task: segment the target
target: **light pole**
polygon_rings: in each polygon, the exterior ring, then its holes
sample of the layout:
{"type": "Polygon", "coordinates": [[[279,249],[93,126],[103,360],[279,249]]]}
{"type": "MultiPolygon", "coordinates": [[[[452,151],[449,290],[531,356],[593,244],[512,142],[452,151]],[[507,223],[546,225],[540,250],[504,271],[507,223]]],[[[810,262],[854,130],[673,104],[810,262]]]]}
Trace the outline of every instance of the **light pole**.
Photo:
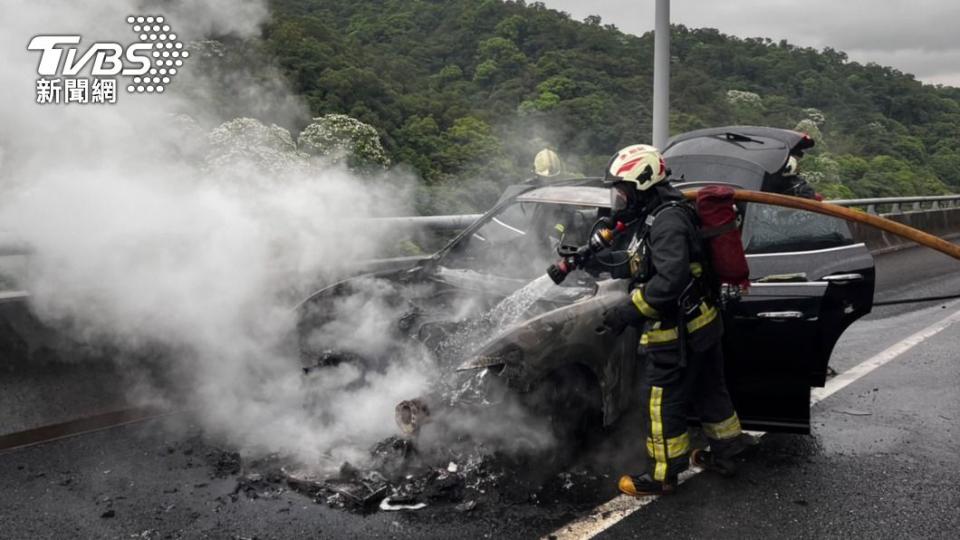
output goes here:
{"type": "Polygon", "coordinates": [[[669,94],[670,72],[670,0],[656,0],[655,17],[654,83],[653,96],[653,114],[652,137],[653,145],[662,151],[669,137],[669,94]]]}

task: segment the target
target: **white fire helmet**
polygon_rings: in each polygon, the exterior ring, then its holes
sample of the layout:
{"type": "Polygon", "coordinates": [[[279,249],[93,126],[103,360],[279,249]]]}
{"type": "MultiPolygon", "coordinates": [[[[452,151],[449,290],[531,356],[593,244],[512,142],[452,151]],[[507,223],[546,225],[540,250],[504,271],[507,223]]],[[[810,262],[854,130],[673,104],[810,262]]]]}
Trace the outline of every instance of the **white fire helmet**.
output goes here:
{"type": "Polygon", "coordinates": [[[560,175],[563,169],[559,156],[554,151],[547,149],[543,149],[535,156],[534,163],[535,175],[542,177],[554,177],[560,175]]]}
{"type": "Polygon", "coordinates": [[[606,183],[625,182],[634,183],[639,191],[645,191],[666,178],[667,174],[666,166],[662,156],[654,146],[638,144],[621,149],[613,156],[607,166],[604,179],[606,183]]]}
{"type": "Polygon", "coordinates": [[[797,175],[798,167],[798,161],[795,156],[791,155],[788,159],[783,169],[782,176],[786,177],[795,176],[797,175]]]}

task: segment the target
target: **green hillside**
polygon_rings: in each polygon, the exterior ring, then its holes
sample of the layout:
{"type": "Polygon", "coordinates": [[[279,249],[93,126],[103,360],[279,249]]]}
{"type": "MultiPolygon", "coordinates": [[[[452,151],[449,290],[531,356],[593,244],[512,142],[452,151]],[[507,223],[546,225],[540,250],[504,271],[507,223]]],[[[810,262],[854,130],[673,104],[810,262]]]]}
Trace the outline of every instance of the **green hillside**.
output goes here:
{"type": "MultiPolygon", "coordinates": [[[[650,131],[653,35],[629,36],[593,17],[581,22],[537,3],[466,0],[273,0],[273,19],[265,29],[263,51],[278,61],[294,89],[305,97],[313,114],[345,113],[378,128],[392,162],[413,165],[430,186],[420,205],[427,211],[443,205],[445,211],[488,205],[502,182],[529,174],[533,154],[544,145],[555,147],[573,171],[599,175],[607,156],[623,144],[648,141],[650,131]],[[448,196],[453,188],[469,191],[464,198],[448,196]]],[[[943,193],[960,189],[960,89],[923,85],[908,74],[873,64],[851,63],[843,52],[827,49],[821,51],[763,39],[739,39],[714,30],[673,27],[672,132],[741,122],[806,130],[819,141],[818,148],[801,162],[801,169],[828,196],[880,196],[943,193]]]]}

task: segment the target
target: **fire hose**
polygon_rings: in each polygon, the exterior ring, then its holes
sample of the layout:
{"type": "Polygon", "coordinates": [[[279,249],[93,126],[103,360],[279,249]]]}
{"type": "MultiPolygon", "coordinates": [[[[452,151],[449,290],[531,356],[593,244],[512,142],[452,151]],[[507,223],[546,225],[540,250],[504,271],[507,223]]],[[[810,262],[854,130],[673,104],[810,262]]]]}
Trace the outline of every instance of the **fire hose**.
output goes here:
{"type": "MultiPolygon", "coordinates": [[[[803,198],[772,193],[747,190],[734,190],[734,199],[738,201],[772,205],[808,211],[870,226],[901,237],[945,254],[960,261],[960,247],[939,237],[889,219],[829,203],[803,198]]],[[[902,299],[873,303],[876,306],[947,300],[960,298],[960,294],[910,299],[902,299]]],[[[688,190],[683,192],[687,200],[696,200],[698,190],[688,190]]]]}

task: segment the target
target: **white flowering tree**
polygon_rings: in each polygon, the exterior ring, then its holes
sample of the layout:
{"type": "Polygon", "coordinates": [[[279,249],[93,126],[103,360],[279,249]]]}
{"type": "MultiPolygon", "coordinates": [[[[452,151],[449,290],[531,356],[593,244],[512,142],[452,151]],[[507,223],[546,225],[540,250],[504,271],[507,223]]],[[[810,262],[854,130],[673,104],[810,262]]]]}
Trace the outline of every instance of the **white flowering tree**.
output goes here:
{"type": "Polygon", "coordinates": [[[241,169],[245,167],[253,167],[259,172],[266,174],[296,170],[306,167],[308,155],[299,151],[289,131],[277,125],[266,125],[254,118],[238,118],[222,124],[211,131],[207,138],[208,148],[205,162],[208,168],[216,170],[241,169]]]}
{"type": "Polygon", "coordinates": [[[822,151],[826,150],[823,134],[818,125],[813,119],[809,118],[801,119],[794,128],[794,130],[805,133],[811,137],[815,142],[818,149],[822,151]]]}
{"type": "Polygon", "coordinates": [[[762,116],[765,110],[762,98],[759,94],[752,92],[732,89],[727,91],[726,96],[727,101],[734,113],[738,123],[761,123],[762,116]]]}
{"type": "Polygon", "coordinates": [[[726,94],[728,103],[735,105],[745,105],[753,107],[762,107],[762,100],[759,94],[753,92],[737,90],[728,90],[726,94]]]}
{"type": "Polygon", "coordinates": [[[343,114],[329,114],[315,119],[299,135],[297,142],[299,150],[308,154],[321,157],[331,163],[344,163],[351,169],[385,168],[391,163],[380,141],[379,134],[374,127],[343,114]]]}
{"type": "Polygon", "coordinates": [[[824,113],[820,110],[816,108],[804,108],[803,111],[807,118],[818,126],[823,126],[826,122],[826,117],[824,113]]]}

